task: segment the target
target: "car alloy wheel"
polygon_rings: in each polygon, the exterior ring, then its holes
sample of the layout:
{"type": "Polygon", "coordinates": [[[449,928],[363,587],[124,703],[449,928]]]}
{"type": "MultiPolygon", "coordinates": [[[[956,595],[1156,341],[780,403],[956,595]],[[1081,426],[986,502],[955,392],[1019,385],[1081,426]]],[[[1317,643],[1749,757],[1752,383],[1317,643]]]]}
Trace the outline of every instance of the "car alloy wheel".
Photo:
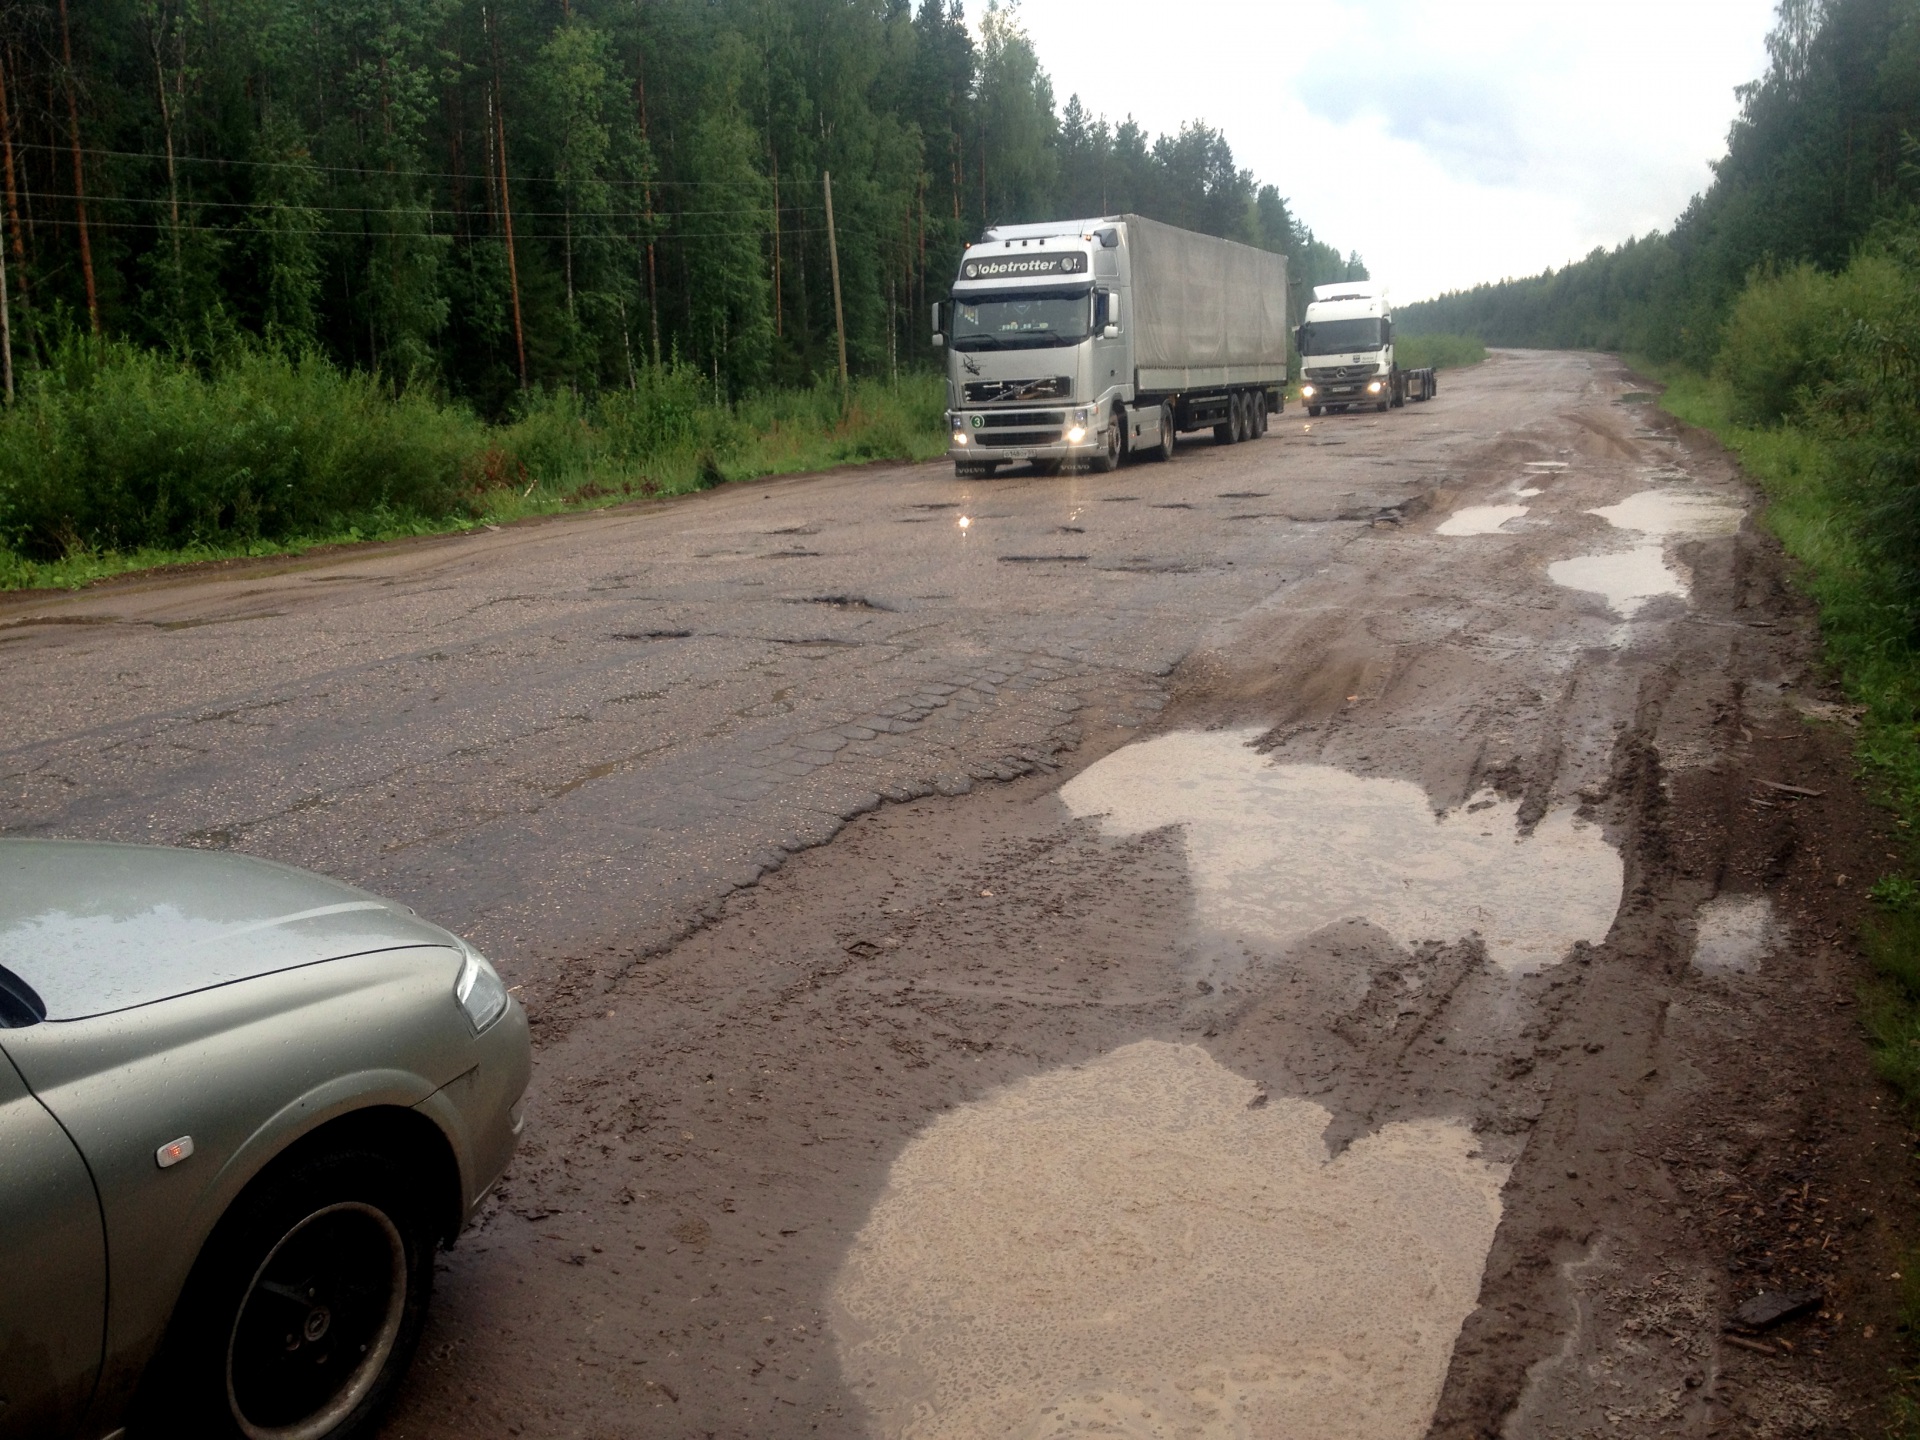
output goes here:
{"type": "Polygon", "coordinates": [[[248,1440],[316,1440],[332,1431],[370,1395],[392,1353],[406,1315],[409,1281],[408,1249],[398,1228],[382,1210],[360,1200],[326,1205],[297,1222],[273,1248],[254,1274],[227,1342],[226,1390],[233,1421],[248,1440]]]}

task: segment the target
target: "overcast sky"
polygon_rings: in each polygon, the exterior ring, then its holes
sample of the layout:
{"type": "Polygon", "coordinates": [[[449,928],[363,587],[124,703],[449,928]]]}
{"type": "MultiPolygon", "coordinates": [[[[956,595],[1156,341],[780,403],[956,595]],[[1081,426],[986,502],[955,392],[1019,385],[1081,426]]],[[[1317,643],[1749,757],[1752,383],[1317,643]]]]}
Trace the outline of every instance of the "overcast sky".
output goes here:
{"type": "MultiPolygon", "coordinates": [[[[1557,265],[1671,222],[1706,184],[1738,106],[1733,89],[1762,73],[1774,0],[1321,0],[1298,6],[1242,0],[1022,0],[1019,11],[1063,107],[1070,94],[1116,122],[1130,113],[1153,135],[1196,117],[1226,132],[1239,163],[1278,188],[1320,238],[1362,256],[1400,301],[1557,265]]],[[[966,0],[975,22],[987,0],[966,0]]]]}

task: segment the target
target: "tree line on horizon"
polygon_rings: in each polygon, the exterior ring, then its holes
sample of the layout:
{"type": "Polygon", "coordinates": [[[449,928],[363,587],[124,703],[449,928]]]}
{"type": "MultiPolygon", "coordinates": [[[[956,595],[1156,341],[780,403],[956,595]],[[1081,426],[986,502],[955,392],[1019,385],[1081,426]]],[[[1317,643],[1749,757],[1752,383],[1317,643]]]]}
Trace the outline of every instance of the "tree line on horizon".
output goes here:
{"type": "Polygon", "coordinates": [[[1751,279],[1806,264],[1837,274],[1873,235],[1910,223],[1920,184],[1913,157],[1913,136],[1920,131],[1920,0],[1780,0],[1767,42],[1769,66],[1761,78],[1739,89],[1740,108],[1710,184],[1671,226],[1539,275],[1484,284],[1406,307],[1398,313],[1405,331],[1469,333],[1489,344],[1624,351],[1706,370],[1720,352],[1728,316],[1751,279]]]}
{"type": "Polygon", "coordinates": [[[823,177],[829,171],[847,343],[855,370],[879,375],[927,358],[927,304],[942,297],[963,245],[990,223],[1129,211],[1286,253],[1301,285],[1365,272],[1299,221],[1277,189],[1237,165],[1226,137],[1198,121],[1162,137],[1088,113],[1076,96],[1062,109],[1014,7],[990,6],[975,33],[956,0],[732,0],[12,0],[0,10],[0,234],[12,358],[29,370],[71,333],[98,333],[200,361],[257,342],[460,397],[488,416],[508,413],[525,390],[630,388],[643,367],[689,366],[724,396],[811,380],[834,366],[836,325],[823,177]]]}

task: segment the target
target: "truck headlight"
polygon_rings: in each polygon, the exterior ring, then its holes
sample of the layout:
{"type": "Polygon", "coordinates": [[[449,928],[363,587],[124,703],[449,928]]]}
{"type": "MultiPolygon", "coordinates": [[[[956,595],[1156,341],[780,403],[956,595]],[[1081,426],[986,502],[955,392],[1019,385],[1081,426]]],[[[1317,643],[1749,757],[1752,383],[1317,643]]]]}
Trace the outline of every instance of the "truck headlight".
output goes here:
{"type": "Polygon", "coordinates": [[[969,437],[965,431],[957,429],[953,431],[952,438],[953,443],[958,446],[966,446],[969,442],[969,437]]]}
{"type": "Polygon", "coordinates": [[[1068,443],[1078,444],[1084,439],[1087,431],[1083,425],[1076,425],[1067,430],[1065,437],[1068,443]]]}
{"type": "Polygon", "coordinates": [[[1302,384],[1299,390],[1300,395],[1304,398],[1311,398],[1316,392],[1316,387],[1310,384],[1302,384]]]}
{"type": "Polygon", "coordinates": [[[454,988],[454,996],[476,1034],[482,1033],[500,1018],[508,1007],[508,993],[503,983],[488,961],[470,948],[463,945],[463,964],[454,988]]]}
{"type": "Polygon", "coordinates": [[[1369,383],[1368,387],[1368,393],[1377,394],[1382,390],[1382,383],[1376,380],[1369,383]]]}
{"type": "Polygon", "coordinates": [[[1072,415],[1072,423],[1083,430],[1090,424],[1092,417],[1092,409],[1083,407],[1075,410],[1072,415]]]}

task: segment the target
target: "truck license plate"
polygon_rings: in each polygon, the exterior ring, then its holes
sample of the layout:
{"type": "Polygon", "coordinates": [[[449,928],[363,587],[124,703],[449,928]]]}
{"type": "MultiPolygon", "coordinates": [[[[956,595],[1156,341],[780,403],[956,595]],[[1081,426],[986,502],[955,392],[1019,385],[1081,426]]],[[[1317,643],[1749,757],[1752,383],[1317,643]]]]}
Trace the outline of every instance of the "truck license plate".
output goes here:
{"type": "Polygon", "coordinates": [[[1000,454],[1008,459],[1017,460],[1031,459],[1031,449],[1015,447],[1002,450],[1000,454]]]}

